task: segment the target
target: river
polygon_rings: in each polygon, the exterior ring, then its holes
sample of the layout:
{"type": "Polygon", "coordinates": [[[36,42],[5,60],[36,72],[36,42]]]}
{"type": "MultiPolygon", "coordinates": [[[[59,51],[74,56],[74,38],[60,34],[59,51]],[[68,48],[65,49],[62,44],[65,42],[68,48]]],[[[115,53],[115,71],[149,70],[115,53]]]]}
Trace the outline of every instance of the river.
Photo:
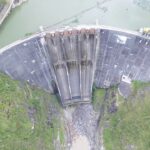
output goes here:
{"type": "Polygon", "coordinates": [[[29,0],[21,6],[13,10],[9,16],[6,19],[0,28],[0,48],[14,41],[25,37],[27,34],[36,32],[39,30],[39,26],[43,25],[44,26],[56,27],[61,26],[67,25],[88,24],[95,24],[96,20],[98,20],[99,24],[107,25],[122,28],[135,30],[141,27],[150,26],[150,11],[141,5],[143,4],[137,5],[132,1],[141,1],[139,0],[105,0],[103,4],[101,2],[104,0],[29,0]]]}

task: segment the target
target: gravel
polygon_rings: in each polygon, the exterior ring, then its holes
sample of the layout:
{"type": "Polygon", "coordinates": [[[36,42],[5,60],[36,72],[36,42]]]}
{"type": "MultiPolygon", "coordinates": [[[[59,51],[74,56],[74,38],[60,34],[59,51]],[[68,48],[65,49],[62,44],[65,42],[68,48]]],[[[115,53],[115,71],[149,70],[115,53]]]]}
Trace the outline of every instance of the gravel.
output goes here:
{"type": "Polygon", "coordinates": [[[88,139],[92,148],[95,143],[95,135],[97,124],[98,116],[94,110],[93,111],[93,106],[90,104],[83,104],[85,105],[81,105],[77,106],[75,110],[72,115],[72,119],[73,125],[75,129],[76,132],[83,136],[86,136],[88,139]]]}

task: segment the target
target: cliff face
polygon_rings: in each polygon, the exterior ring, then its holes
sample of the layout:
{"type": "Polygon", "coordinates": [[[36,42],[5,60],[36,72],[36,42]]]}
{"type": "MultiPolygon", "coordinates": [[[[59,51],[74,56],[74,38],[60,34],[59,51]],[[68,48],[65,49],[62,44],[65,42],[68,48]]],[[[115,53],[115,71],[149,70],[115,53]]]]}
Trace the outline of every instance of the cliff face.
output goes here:
{"type": "Polygon", "coordinates": [[[111,86],[116,85],[122,80],[122,76],[127,76],[131,80],[149,81],[150,77],[149,75],[150,71],[149,67],[150,63],[149,57],[150,55],[150,40],[134,32],[106,27],[86,26],[86,27],[62,29],[55,31],[47,31],[43,34],[38,34],[7,48],[1,49],[0,56],[0,70],[4,72],[14,79],[24,81],[28,81],[30,84],[35,85],[53,93],[58,91],[63,105],[73,104],[77,102],[82,103],[91,101],[92,93],[92,86],[94,82],[97,88],[107,88],[111,86]]]}

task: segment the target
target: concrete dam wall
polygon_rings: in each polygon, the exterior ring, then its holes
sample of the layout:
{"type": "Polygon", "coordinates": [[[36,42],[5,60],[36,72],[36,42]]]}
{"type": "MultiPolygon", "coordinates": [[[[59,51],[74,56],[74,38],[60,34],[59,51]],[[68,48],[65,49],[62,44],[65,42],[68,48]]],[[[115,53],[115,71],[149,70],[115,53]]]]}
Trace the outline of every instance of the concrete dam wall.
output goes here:
{"type": "Polygon", "coordinates": [[[60,95],[64,100],[66,104],[69,103],[79,102],[81,101],[83,102],[90,101],[91,97],[92,86],[94,75],[93,70],[94,72],[94,68],[93,68],[96,56],[95,55],[96,45],[95,41],[96,43],[95,35],[93,30],[89,30],[88,34],[87,32],[83,30],[79,35],[77,30],[73,30],[72,32],[65,31],[62,33],[57,32],[53,35],[49,34],[46,34],[46,41],[48,48],[50,58],[53,68],[60,95]]]}
{"type": "Polygon", "coordinates": [[[136,32],[134,32],[101,26],[79,26],[81,27],[67,28],[51,31],[45,31],[21,41],[12,44],[0,50],[0,71],[8,74],[11,78],[22,81],[26,81],[33,85],[40,87],[52,93],[58,92],[62,103],[64,106],[76,103],[84,103],[91,102],[93,82],[98,88],[107,88],[114,85],[119,84],[122,79],[122,76],[126,76],[132,80],[150,81],[150,40],[146,37],[142,36],[136,32]]]}

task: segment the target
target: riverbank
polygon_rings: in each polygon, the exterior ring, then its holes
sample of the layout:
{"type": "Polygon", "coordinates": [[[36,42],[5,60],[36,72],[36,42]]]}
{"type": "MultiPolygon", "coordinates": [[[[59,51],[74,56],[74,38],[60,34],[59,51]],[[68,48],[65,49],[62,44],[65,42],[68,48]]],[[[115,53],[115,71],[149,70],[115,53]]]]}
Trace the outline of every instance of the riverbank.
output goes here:
{"type": "Polygon", "coordinates": [[[0,25],[1,25],[9,14],[13,8],[15,8],[19,6],[26,1],[28,0],[10,0],[10,1],[4,4],[1,5],[4,5],[0,8],[2,8],[0,12],[0,25]]]}

